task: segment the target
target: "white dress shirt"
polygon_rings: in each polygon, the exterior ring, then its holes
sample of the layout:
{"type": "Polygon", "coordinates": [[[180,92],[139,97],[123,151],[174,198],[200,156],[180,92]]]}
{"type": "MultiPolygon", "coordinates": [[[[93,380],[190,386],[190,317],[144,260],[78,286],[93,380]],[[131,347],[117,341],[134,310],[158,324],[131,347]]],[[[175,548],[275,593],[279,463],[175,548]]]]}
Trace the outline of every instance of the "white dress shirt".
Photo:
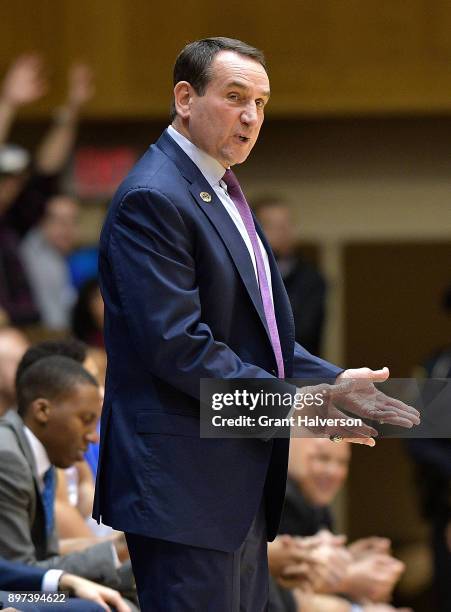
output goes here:
{"type": "MultiPolygon", "coordinates": [[[[176,130],[170,125],[168,128],[168,133],[172,138],[182,149],[199,169],[218,197],[237,228],[247,247],[254,269],[258,284],[258,274],[255,256],[251,241],[241,216],[234,203],[227,191],[227,187],[222,179],[226,170],[219,162],[193,144],[190,140],[176,130]]],[[[258,242],[260,247],[271,297],[273,300],[270,268],[267,253],[258,235],[257,236],[258,242]]]]}
{"type": "MultiPolygon", "coordinates": [[[[28,427],[24,426],[24,432],[30,445],[35,463],[38,479],[39,486],[42,494],[44,487],[44,476],[46,472],[51,466],[51,464],[44,446],[28,427]]],[[[51,592],[58,591],[58,584],[63,571],[58,569],[52,569],[47,571],[43,577],[41,590],[45,592],[51,592]]]]}

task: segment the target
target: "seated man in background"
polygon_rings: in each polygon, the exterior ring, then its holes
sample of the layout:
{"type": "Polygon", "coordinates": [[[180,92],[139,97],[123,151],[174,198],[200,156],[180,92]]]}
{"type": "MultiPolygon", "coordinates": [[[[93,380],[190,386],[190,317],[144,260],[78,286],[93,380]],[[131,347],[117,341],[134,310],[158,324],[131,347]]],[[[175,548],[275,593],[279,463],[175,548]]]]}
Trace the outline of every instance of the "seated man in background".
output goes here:
{"type": "Polygon", "coordinates": [[[75,199],[65,195],[56,195],[46,202],[44,214],[38,225],[29,231],[22,241],[20,249],[23,264],[25,268],[32,291],[35,302],[39,310],[41,321],[48,329],[57,330],[64,330],[69,328],[72,309],[76,299],[76,291],[72,285],[67,257],[75,247],[78,239],[78,228],[79,206],[75,199]]]}
{"type": "Polygon", "coordinates": [[[321,355],[321,343],[325,314],[326,284],[322,275],[319,270],[300,255],[297,242],[296,227],[290,207],[279,196],[267,196],[253,201],[253,208],[275,255],[292,308],[295,324],[295,340],[314,355],[321,355]]]}
{"type": "Polygon", "coordinates": [[[73,612],[99,612],[105,609],[108,604],[112,605],[119,612],[130,612],[130,608],[117,591],[97,584],[80,577],[66,573],[60,570],[46,570],[0,559],[0,589],[8,592],[0,593],[0,607],[9,603],[13,603],[22,610],[38,610],[44,609],[37,603],[24,603],[11,600],[11,592],[24,591],[29,592],[55,593],[59,591],[69,593],[78,599],[65,599],[64,603],[52,602],[52,607],[59,607],[64,606],[65,610],[73,612]]]}
{"type": "Polygon", "coordinates": [[[15,392],[15,379],[17,367],[29,344],[28,340],[21,331],[13,327],[4,327],[0,329],[0,417],[10,409],[14,407],[16,403],[15,392]]]}
{"type": "MultiPolygon", "coordinates": [[[[90,538],[92,544],[96,543],[96,536],[103,536],[112,534],[111,528],[96,523],[91,517],[94,493],[94,480],[90,467],[86,460],[86,455],[94,452],[92,446],[98,452],[98,444],[91,441],[84,460],[76,463],[65,470],[59,469],[58,474],[56,494],[55,515],[57,529],[60,540],[60,551],[65,554],[67,546],[74,544],[65,539],[70,538],[90,538]]],[[[58,355],[70,358],[81,364],[99,382],[100,373],[97,363],[84,343],[73,338],[44,341],[30,347],[24,355],[17,368],[16,381],[20,378],[29,366],[43,358],[58,355]]],[[[103,396],[103,385],[100,389],[103,396]]]]}
{"type": "MultiPolygon", "coordinates": [[[[344,546],[345,540],[332,535],[331,531],[333,522],[329,506],[347,479],[351,450],[350,443],[333,444],[329,439],[303,438],[292,437],[290,444],[290,453],[286,499],[279,531],[296,537],[299,544],[305,546],[311,539],[317,545],[311,550],[312,561],[323,562],[323,566],[335,568],[335,572],[328,575],[321,570],[311,577],[311,587],[313,594],[298,589],[291,594],[303,611],[333,612],[365,610],[364,612],[394,610],[386,602],[390,601],[393,589],[404,569],[403,564],[390,555],[390,541],[384,538],[369,538],[360,540],[349,546],[344,546]],[[358,606],[331,594],[342,595],[363,605],[358,606]]],[[[290,587],[290,571],[285,569],[284,579],[278,583],[290,587]]]]}
{"type": "MultiPolygon", "coordinates": [[[[0,554],[7,559],[34,564],[44,568],[59,568],[111,586],[121,587],[122,570],[120,564],[129,557],[124,539],[120,536],[93,546],[88,543],[79,543],[77,552],[65,555],[58,554],[57,537],[54,522],[55,466],[65,468],[82,459],[89,442],[97,440],[96,425],[101,409],[101,400],[97,381],[75,360],[60,356],[41,358],[24,370],[17,380],[18,414],[11,410],[0,422],[0,554]]],[[[130,584],[130,576],[126,575],[126,579],[130,584]]]]}

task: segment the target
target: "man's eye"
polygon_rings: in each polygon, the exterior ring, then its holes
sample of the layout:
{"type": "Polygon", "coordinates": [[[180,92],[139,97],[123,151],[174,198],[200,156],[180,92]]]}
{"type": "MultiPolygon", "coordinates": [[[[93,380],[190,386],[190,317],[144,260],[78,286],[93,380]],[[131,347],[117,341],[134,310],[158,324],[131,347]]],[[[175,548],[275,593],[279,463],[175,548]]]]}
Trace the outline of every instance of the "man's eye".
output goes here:
{"type": "Polygon", "coordinates": [[[237,101],[239,98],[238,94],[234,93],[232,93],[228,95],[228,98],[233,101],[237,101]]]}

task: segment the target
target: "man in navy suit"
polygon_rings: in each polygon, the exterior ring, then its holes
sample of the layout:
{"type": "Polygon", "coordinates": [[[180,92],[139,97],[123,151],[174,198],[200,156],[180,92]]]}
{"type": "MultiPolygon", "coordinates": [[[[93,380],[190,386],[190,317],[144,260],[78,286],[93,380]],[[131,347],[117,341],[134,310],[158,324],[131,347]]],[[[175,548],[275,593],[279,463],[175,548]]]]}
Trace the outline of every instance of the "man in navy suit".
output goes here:
{"type": "MultiPolygon", "coordinates": [[[[263,53],[242,42],[221,37],[192,42],[178,56],[174,70],[174,99],[172,124],[143,156],[119,188],[109,210],[100,241],[100,281],[105,304],[105,336],[108,361],[94,517],[126,533],[142,609],[148,612],[237,612],[259,612],[267,609],[267,540],[275,538],[284,496],[288,450],[288,439],[223,439],[199,438],[199,379],[269,379],[286,391],[282,377],[335,379],[343,370],[310,354],[294,342],[294,324],[289,302],[271,250],[253,217],[230,167],[245,160],[258,138],[270,92],[263,53]]],[[[388,371],[363,372],[375,381],[387,378],[388,371]]],[[[357,375],[354,370],[340,376],[357,375]]]]}

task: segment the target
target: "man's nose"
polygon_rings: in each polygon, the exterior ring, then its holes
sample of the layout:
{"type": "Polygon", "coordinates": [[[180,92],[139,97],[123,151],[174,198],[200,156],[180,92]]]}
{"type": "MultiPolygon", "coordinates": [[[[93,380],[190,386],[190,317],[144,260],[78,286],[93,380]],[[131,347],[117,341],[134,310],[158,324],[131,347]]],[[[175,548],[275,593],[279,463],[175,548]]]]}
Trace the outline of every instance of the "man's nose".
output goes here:
{"type": "Polygon", "coordinates": [[[86,437],[87,441],[90,443],[98,443],[99,441],[99,435],[96,429],[87,434],[86,437]]]}
{"type": "Polygon", "coordinates": [[[242,113],[241,118],[242,122],[248,125],[255,125],[258,121],[258,116],[256,104],[254,102],[250,102],[245,108],[242,113]]]}

